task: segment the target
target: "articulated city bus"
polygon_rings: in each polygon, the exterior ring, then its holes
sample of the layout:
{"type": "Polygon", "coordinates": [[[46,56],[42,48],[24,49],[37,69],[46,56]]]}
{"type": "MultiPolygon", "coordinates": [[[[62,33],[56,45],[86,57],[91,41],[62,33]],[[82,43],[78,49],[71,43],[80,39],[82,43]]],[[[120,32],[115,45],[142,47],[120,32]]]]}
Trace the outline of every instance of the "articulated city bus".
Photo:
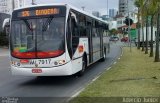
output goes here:
{"type": "Polygon", "coordinates": [[[109,44],[108,46],[109,41],[106,36],[106,32],[108,29],[108,24],[105,22],[95,17],[73,7],[69,5],[65,4],[55,4],[51,5],[40,5],[18,9],[14,10],[12,14],[10,30],[10,38],[11,70],[13,75],[38,76],[60,76],[71,75],[76,73],[81,75],[85,72],[86,67],[94,63],[99,60],[104,61],[106,57],[106,55],[109,50],[109,44]]]}

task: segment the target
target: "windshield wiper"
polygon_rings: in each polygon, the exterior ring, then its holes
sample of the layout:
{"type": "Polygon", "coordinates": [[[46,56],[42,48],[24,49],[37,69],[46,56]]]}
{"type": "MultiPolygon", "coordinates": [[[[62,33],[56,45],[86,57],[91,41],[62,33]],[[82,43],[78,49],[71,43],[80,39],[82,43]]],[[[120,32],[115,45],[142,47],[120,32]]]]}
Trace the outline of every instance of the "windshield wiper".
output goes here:
{"type": "Polygon", "coordinates": [[[33,39],[33,33],[32,22],[31,23],[31,28],[29,22],[25,19],[23,19],[24,22],[28,28],[32,33],[32,41],[33,39]]]}
{"type": "Polygon", "coordinates": [[[23,20],[24,22],[30,31],[33,31],[31,27],[30,29],[30,25],[28,21],[24,19],[23,20]]]}
{"type": "Polygon", "coordinates": [[[53,19],[54,18],[48,18],[44,24],[43,22],[42,31],[46,31],[48,27],[53,19]]]}

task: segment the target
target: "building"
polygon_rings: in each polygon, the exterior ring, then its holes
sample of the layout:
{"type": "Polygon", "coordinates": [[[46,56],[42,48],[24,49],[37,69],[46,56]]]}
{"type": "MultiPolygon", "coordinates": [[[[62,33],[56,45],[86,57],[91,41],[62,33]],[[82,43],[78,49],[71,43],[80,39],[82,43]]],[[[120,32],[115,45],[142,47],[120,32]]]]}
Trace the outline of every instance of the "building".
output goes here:
{"type": "Polygon", "coordinates": [[[11,14],[14,8],[16,8],[23,7],[25,4],[25,0],[0,0],[0,13],[2,13],[11,14]]]}
{"type": "Polygon", "coordinates": [[[100,17],[100,12],[96,11],[93,11],[92,14],[93,15],[97,17],[100,17]]]}
{"type": "Polygon", "coordinates": [[[109,9],[109,17],[112,18],[116,16],[117,14],[117,10],[115,9],[109,9]]]}
{"type": "Polygon", "coordinates": [[[12,5],[11,0],[0,0],[0,13],[3,13],[10,14],[12,9],[11,3],[12,5]]]}
{"type": "Polygon", "coordinates": [[[14,6],[16,7],[14,8],[19,8],[25,6],[25,0],[15,0],[14,6]]]}
{"type": "Polygon", "coordinates": [[[109,16],[107,15],[103,15],[101,16],[102,20],[108,21],[109,20],[109,16]]]}
{"type": "Polygon", "coordinates": [[[109,30],[116,29],[117,29],[117,21],[116,20],[112,20],[110,21],[109,22],[109,30]]]}
{"type": "Polygon", "coordinates": [[[123,15],[124,16],[128,15],[128,12],[134,12],[136,8],[134,4],[135,0],[119,0],[119,15],[123,15]]]}
{"type": "MultiPolygon", "coordinates": [[[[135,5],[134,4],[135,0],[119,0],[119,15],[126,17],[129,15],[129,18],[131,18],[135,24],[138,20],[137,17],[137,12],[138,12],[135,5]]],[[[120,23],[119,20],[118,22],[120,23]]],[[[122,20],[123,22],[123,19],[122,20]]]]}

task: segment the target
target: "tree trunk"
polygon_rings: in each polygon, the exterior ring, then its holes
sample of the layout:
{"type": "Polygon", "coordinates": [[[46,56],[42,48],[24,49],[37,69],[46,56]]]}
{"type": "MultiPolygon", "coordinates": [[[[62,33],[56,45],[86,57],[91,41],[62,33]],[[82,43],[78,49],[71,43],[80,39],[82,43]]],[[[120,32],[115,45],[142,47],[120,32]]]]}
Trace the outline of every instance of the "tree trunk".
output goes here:
{"type": "Polygon", "coordinates": [[[143,23],[143,16],[142,18],[142,51],[144,51],[144,29],[143,26],[144,28],[143,23]]]}
{"type": "Polygon", "coordinates": [[[139,15],[140,11],[138,7],[138,38],[137,49],[140,49],[140,22],[139,24],[140,21],[140,16],[139,15]]]}
{"type": "Polygon", "coordinates": [[[146,34],[145,47],[145,54],[148,54],[148,16],[146,16],[146,34]]]}
{"type": "Polygon", "coordinates": [[[160,15],[158,11],[157,22],[157,27],[156,40],[156,44],[155,57],[155,62],[159,62],[159,32],[160,34],[159,29],[159,25],[160,15]]]}
{"type": "Polygon", "coordinates": [[[150,48],[150,57],[153,57],[153,14],[151,17],[151,35],[150,48]]]}

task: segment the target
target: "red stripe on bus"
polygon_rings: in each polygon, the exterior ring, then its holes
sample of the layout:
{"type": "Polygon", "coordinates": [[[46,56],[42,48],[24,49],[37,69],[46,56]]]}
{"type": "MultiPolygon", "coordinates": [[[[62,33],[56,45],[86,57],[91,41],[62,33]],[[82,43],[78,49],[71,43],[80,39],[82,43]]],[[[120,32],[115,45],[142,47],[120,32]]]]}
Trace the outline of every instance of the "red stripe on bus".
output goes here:
{"type": "Polygon", "coordinates": [[[58,56],[62,54],[63,53],[65,52],[62,50],[56,50],[54,51],[42,52],[22,52],[24,53],[18,52],[14,52],[16,51],[12,52],[13,57],[14,56],[20,58],[36,58],[36,53],[37,53],[37,57],[40,58],[45,58],[58,56]]]}

